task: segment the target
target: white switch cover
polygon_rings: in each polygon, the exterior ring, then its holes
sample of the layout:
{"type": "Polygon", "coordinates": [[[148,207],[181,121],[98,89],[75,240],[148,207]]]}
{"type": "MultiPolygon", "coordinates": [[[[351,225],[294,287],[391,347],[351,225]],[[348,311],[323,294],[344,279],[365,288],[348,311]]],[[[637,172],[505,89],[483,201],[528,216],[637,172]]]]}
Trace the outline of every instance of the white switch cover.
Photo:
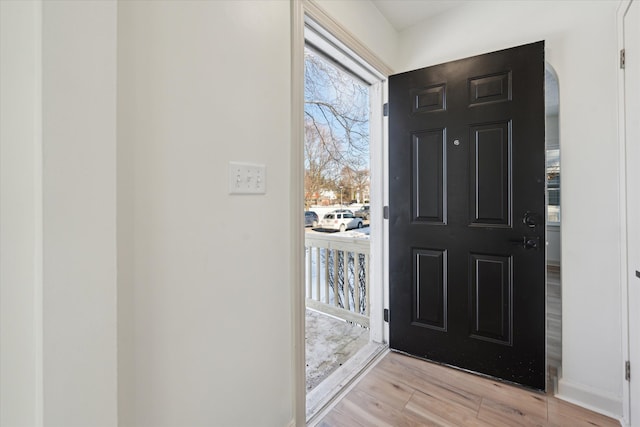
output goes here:
{"type": "Polygon", "coordinates": [[[229,194],[266,194],[266,165],[237,162],[229,162],[229,194]]]}

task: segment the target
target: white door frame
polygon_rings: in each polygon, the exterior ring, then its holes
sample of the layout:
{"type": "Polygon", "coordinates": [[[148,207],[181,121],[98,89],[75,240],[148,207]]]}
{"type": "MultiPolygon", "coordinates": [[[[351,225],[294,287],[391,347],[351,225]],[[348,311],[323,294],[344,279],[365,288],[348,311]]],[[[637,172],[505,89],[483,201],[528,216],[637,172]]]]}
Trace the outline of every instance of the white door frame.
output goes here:
{"type": "MultiPolygon", "coordinates": [[[[620,270],[621,280],[622,350],[621,373],[624,379],[624,370],[625,362],[630,361],[632,366],[637,370],[640,366],[640,360],[638,360],[637,338],[631,338],[632,333],[638,334],[638,326],[633,326],[634,318],[637,318],[639,309],[637,301],[630,297],[630,286],[640,286],[633,275],[638,265],[631,265],[629,258],[632,246],[638,247],[640,243],[637,236],[631,236],[628,221],[637,221],[637,218],[629,218],[628,211],[627,182],[632,172],[628,166],[628,142],[626,138],[626,117],[627,113],[626,100],[625,70],[620,67],[618,74],[618,128],[620,177],[620,202],[621,230],[620,241],[621,263],[620,270]]],[[[631,401],[631,383],[625,380],[622,387],[623,417],[623,424],[640,426],[640,415],[638,411],[638,404],[633,405],[631,401]]],[[[636,7],[638,0],[621,0],[617,14],[618,50],[625,49],[625,31],[624,22],[625,16],[633,1],[636,7]]],[[[634,380],[638,381],[637,373],[635,372],[634,380]]],[[[637,54],[637,49],[632,54],[637,54]]]]}
{"type": "MultiPolygon", "coordinates": [[[[291,36],[292,125],[291,148],[291,203],[290,207],[292,260],[291,273],[292,287],[291,291],[292,305],[292,369],[294,420],[295,425],[305,425],[305,327],[305,302],[304,287],[298,284],[304,283],[304,229],[302,221],[301,208],[304,204],[304,153],[302,141],[304,133],[303,115],[304,105],[304,38],[305,16],[309,16],[348,49],[384,78],[393,73],[392,69],[356,38],[311,0],[291,0],[292,31],[291,36]]],[[[387,299],[388,280],[385,275],[387,259],[386,244],[388,240],[387,229],[382,213],[383,204],[388,202],[386,179],[386,156],[387,142],[386,121],[382,117],[382,106],[387,94],[386,81],[371,85],[371,154],[370,165],[372,172],[370,196],[377,204],[371,206],[371,288],[380,290],[370,296],[370,323],[378,327],[371,327],[371,340],[377,342],[388,342],[388,330],[383,323],[383,312],[387,299]]]]}

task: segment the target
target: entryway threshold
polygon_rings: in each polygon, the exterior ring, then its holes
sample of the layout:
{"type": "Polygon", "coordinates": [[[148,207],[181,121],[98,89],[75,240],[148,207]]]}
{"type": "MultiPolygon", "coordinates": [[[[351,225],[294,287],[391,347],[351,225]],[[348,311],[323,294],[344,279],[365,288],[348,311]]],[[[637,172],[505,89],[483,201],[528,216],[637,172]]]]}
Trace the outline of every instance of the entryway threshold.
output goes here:
{"type": "Polygon", "coordinates": [[[386,353],[388,346],[385,344],[370,342],[361,348],[357,353],[325,379],[316,387],[307,394],[306,399],[306,418],[308,426],[314,426],[318,421],[322,419],[322,414],[331,408],[333,403],[337,401],[344,393],[348,391],[361,375],[365,373],[372,366],[386,353]]]}

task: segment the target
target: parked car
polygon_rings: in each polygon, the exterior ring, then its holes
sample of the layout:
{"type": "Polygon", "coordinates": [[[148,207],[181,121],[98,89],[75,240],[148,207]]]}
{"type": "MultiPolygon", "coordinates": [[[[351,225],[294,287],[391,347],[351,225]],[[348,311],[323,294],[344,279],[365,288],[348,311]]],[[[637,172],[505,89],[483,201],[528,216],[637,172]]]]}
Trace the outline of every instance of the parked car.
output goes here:
{"type": "Polygon", "coordinates": [[[324,229],[331,229],[336,230],[343,231],[354,228],[362,228],[363,222],[361,218],[356,218],[354,214],[350,211],[344,212],[334,211],[329,213],[324,216],[320,223],[320,227],[324,229]]]}
{"type": "Polygon", "coordinates": [[[311,211],[305,211],[305,227],[309,226],[313,227],[317,227],[319,223],[319,218],[317,214],[315,212],[311,211]]]}
{"type": "Polygon", "coordinates": [[[369,205],[365,205],[355,212],[355,216],[364,220],[369,220],[370,216],[370,207],[369,205]]]}
{"type": "Polygon", "coordinates": [[[346,209],[337,209],[330,212],[331,213],[349,213],[353,214],[354,212],[352,210],[346,209]]]}

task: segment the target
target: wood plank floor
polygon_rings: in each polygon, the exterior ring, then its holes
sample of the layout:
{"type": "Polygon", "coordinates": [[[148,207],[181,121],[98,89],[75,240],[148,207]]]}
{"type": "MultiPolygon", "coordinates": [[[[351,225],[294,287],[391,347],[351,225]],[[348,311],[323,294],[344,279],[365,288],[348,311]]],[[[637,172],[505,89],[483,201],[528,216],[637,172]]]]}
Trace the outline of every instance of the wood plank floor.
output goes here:
{"type": "Polygon", "coordinates": [[[317,425],[325,427],[418,426],[620,426],[618,421],[559,400],[551,396],[522,389],[456,370],[395,353],[389,353],[369,372],[334,407],[317,425]]]}

